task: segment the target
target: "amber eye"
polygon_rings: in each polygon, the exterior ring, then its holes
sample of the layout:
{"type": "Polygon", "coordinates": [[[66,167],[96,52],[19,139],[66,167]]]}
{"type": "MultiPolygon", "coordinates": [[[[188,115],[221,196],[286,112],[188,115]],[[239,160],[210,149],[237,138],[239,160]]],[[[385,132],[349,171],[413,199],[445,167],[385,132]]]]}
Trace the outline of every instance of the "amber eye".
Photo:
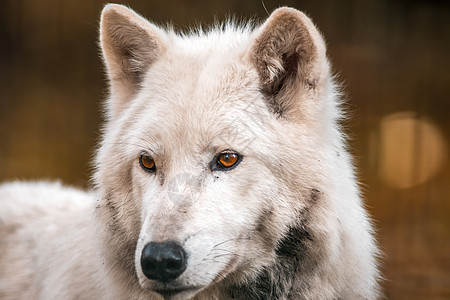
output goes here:
{"type": "Polygon", "coordinates": [[[223,171],[232,169],[238,165],[242,159],[242,157],[236,152],[231,150],[227,150],[223,152],[218,154],[213,161],[211,167],[212,170],[221,170],[223,171]]]}
{"type": "Polygon", "coordinates": [[[224,167],[228,168],[234,165],[238,160],[238,155],[234,153],[224,153],[218,156],[218,162],[224,167]]]}
{"type": "Polygon", "coordinates": [[[139,159],[140,165],[145,171],[150,172],[154,172],[156,168],[155,163],[152,157],[148,155],[143,155],[145,154],[141,155],[139,159]]]}

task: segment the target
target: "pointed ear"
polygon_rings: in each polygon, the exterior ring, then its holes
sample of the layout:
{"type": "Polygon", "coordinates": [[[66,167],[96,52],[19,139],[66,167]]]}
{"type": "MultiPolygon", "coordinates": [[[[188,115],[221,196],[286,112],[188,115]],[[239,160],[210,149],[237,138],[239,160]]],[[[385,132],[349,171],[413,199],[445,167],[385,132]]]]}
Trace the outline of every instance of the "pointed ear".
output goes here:
{"type": "Polygon", "coordinates": [[[161,54],[164,50],[163,44],[164,32],[130,9],[124,6],[115,4],[107,4],[102,11],[100,26],[100,43],[110,85],[110,97],[108,105],[108,111],[110,119],[116,117],[124,108],[129,100],[138,90],[145,74],[150,66],[161,54]]]}
{"type": "Polygon", "coordinates": [[[316,97],[324,85],[329,75],[329,68],[326,56],[325,44],[320,34],[309,18],[301,12],[291,8],[284,8],[276,9],[260,28],[250,49],[250,59],[259,73],[262,91],[267,97],[270,106],[277,115],[286,117],[290,114],[299,114],[302,97],[316,97]]]}

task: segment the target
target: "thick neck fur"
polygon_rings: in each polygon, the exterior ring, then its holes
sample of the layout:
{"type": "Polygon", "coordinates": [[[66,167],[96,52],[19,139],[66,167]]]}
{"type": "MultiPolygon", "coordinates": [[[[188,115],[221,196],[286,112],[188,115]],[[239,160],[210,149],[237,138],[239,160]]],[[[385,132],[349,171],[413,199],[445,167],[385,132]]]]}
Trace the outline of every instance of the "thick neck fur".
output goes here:
{"type": "Polygon", "coordinates": [[[256,278],[240,285],[231,286],[229,292],[231,299],[254,300],[266,300],[298,299],[298,275],[304,272],[298,271],[308,265],[305,259],[305,255],[307,250],[307,243],[311,242],[312,238],[308,232],[301,227],[291,227],[288,233],[279,245],[276,251],[277,257],[273,265],[264,268],[256,278]]]}

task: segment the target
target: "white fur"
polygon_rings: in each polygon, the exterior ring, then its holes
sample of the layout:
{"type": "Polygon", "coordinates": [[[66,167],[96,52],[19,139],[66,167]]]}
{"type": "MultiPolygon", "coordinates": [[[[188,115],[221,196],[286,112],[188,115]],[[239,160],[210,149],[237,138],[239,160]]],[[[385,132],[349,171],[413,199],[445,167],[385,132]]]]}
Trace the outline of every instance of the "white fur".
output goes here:
{"type": "MultiPolygon", "coordinates": [[[[111,86],[111,96],[106,105],[108,118],[96,160],[95,191],[87,193],[52,183],[11,183],[0,186],[0,299],[163,299],[154,289],[181,287],[196,287],[164,299],[231,299],[232,294],[241,299],[375,299],[378,294],[377,281],[376,248],[369,219],[363,208],[351,161],[338,122],[342,115],[339,96],[330,73],[323,40],[308,18],[296,10],[284,8],[276,11],[263,26],[254,30],[228,25],[223,29],[181,35],[159,28],[122,6],[108,5],[102,15],[101,44],[111,86]],[[167,240],[179,242],[188,254],[187,270],[173,283],[165,285],[146,278],[141,269],[140,256],[146,243],[167,240]],[[305,36],[301,43],[310,41],[314,47],[296,45],[308,59],[301,64],[290,85],[272,97],[281,110],[275,112],[269,99],[261,92],[262,84],[274,84],[280,73],[289,71],[281,57],[275,55],[280,43],[272,44],[272,33],[276,41],[278,31],[271,30],[283,22],[305,36]],[[213,171],[208,167],[215,154],[230,148],[244,156],[242,162],[232,171],[213,171]],[[153,174],[143,171],[138,161],[142,153],[153,156],[158,170],[153,174]],[[293,228],[304,234],[295,253],[283,254],[292,241],[289,235],[293,228]],[[273,295],[262,294],[256,287],[265,273],[273,295]],[[275,53],[265,61],[264,53],[275,53]],[[261,68],[267,62],[267,75],[261,68]]],[[[295,37],[280,34],[288,45],[295,37]]]]}

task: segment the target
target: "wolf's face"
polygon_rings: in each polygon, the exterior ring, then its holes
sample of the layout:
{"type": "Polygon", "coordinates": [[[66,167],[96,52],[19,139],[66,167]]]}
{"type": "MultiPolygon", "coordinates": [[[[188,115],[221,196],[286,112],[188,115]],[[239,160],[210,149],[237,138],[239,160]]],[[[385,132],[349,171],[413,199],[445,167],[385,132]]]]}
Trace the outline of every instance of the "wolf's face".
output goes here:
{"type": "Polygon", "coordinates": [[[328,71],[322,39],[308,19],[296,10],[280,9],[258,30],[229,29],[191,37],[183,37],[161,30],[124,7],[112,5],[106,7],[102,16],[101,43],[111,84],[111,95],[108,105],[108,122],[97,160],[98,169],[96,179],[102,193],[98,213],[105,226],[103,243],[112,262],[127,270],[132,281],[137,279],[142,288],[164,295],[168,299],[186,299],[216,284],[236,284],[256,274],[263,268],[272,264],[289,229],[298,226],[309,205],[312,192],[322,179],[309,168],[308,161],[317,160],[316,169],[321,169],[320,156],[312,150],[321,143],[310,131],[323,129],[315,120],[315,114],[322,113],[325,106],[320,100],[327,84],[328,71]]]}

